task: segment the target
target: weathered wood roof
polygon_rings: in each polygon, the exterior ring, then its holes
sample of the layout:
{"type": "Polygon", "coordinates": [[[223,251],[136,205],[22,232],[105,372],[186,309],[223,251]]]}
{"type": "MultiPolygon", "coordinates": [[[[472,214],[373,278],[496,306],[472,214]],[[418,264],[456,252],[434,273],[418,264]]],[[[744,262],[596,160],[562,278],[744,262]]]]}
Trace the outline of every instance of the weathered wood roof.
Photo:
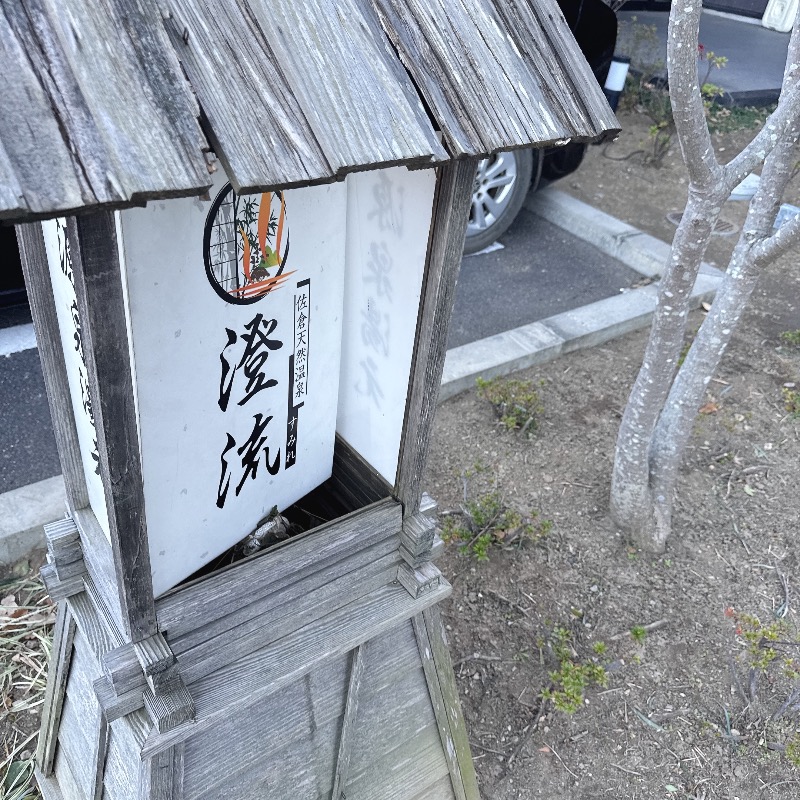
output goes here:
{"type": "Polygon", "coordinates": [[[333,181],[354,170],[394,164],[427,165],[458,157],[572,139],[587,140],[619,127],[554,0],[159,0],[0,0],[0,68],[5,80],[0,121],[0,218],[22,220],[61,214],[84,207],[129,205],[155,198],[201,193],[209,186],[207,152],[214,150],[238,191],[333,181]]]}

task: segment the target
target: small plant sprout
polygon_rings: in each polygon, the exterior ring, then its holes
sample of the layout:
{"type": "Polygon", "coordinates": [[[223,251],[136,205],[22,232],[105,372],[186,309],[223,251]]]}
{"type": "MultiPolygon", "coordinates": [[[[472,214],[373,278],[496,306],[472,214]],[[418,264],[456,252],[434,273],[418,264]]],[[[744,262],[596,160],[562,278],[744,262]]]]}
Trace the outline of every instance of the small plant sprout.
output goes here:
{"type": "Polygon", "coordinates": [[[509,430],[519,430],[529,436],[533,435],[537,427],[539,417],[543,411],[543,406],[538,392],[530,381],[515,379],[493,379],[488,381],[478,378],[477,385],[479,395],[492,404],[501,424],[509,430]]]}
{"type": "Polygon", "coordinates": [[[795,733],[792,739],[785,745],[785,754],[790,763],[797,768],[800,768],[800,733],[795,733]]]}
{"type": "Polygon", "coordinates": [[[784,386],[782,389],[782,393],[785,409],[791,414],[792,418],[800,418],[800,391],[790,386],[784,386]]]}
{"type": "Polygon", "coordinates": [[[645,627],[640,625],[636,625],[630,628],[630,632],[631,638],[638,644],[643,644],[647,636],[647,631],[645,627]]]}
{"type": "Polygon", "coordinates": [[[598,641],[593,644],[592,649],[595,654],[599,656],[605,655],[607,651],[607,645],[603,641],[598,641]]]}
{"type": "Polygon", "coordinates": [[[782,332],[780,338],[784,343],[793,347],[800,347],[800,329],[794,330],[782,332]]]}

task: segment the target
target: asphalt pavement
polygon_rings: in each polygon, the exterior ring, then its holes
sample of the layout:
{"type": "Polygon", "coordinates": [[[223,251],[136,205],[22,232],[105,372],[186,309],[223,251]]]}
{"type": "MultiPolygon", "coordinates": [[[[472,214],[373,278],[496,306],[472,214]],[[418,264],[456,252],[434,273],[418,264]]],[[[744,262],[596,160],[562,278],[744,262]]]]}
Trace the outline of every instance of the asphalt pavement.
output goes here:
{"type": "Polygon", "coordinates": [[[503,249],[465,257],[462,262],[448,341],[448,348],[460,346],[617,294],[641,278],[639,273],[590,244],[524,208],[502,239],[503,249]]]}
{"type": "MultiPolygon", "coordinates": [[[[729,102],[739,106],[753,105],[758,106],[776,102],[779,95],[787,53],[789,34],[776,32],[761,26],[760,21],[727,15],[705,10],[701,16],[699,41],[706,50],[728,59],[726,67],[712,70],[709,81],[725,90],[729,102]]],[[[666,64],[667,29],[669,14],[665,12],[641,11],[625,11],[618,11],[618,20],[627,24],[621,26],[617,49],[618,53],[629,55],[632,37],[631,24],[634,18],[638,24],[655,26],[659,42],[659,49],[651,54],[652,63],[659,60],[666,64]]]]}

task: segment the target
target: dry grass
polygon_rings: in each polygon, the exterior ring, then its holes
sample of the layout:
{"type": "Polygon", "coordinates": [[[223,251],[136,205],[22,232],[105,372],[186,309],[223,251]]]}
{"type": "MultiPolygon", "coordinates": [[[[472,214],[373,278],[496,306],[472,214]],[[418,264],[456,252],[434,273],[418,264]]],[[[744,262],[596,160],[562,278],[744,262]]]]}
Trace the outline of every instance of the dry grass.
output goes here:
{"type": "Polygon", "coordinates": [[[15,567],[10,577],[0,580],[0,738],[2,745],[0,752],[0,800],[33,800],[40,797],[33,776],[33,758],[46,685],[47,667],[50,658],[52,629],[55,618],[55,607],[46,594],[40,581],[30,576],[28,562],[23,562],[15,567]]]}

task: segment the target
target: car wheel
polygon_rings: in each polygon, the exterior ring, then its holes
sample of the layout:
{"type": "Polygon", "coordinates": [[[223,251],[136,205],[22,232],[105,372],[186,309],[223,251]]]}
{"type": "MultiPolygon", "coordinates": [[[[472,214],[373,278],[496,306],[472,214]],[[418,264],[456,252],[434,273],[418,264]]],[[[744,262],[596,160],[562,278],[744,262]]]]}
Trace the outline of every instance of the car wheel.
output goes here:
{"type": "Polygon", "coordinates": [[[544,159],[542,174],[547,180],[557,180],[567,176],[578,169],[585,155],[587,148],[587,144],[574,142],[560,147],[548,153],[544,159]]]}
{"type": "Polygon", "coordinates": [[[505,232],[515,219],[531,186],[535,165],[537,182],[541,169],[541,152],[528,149],[498,153],[479,162],[475,179],[464,248],[465,254],[476,253],[493,243],[505,232]]]}

